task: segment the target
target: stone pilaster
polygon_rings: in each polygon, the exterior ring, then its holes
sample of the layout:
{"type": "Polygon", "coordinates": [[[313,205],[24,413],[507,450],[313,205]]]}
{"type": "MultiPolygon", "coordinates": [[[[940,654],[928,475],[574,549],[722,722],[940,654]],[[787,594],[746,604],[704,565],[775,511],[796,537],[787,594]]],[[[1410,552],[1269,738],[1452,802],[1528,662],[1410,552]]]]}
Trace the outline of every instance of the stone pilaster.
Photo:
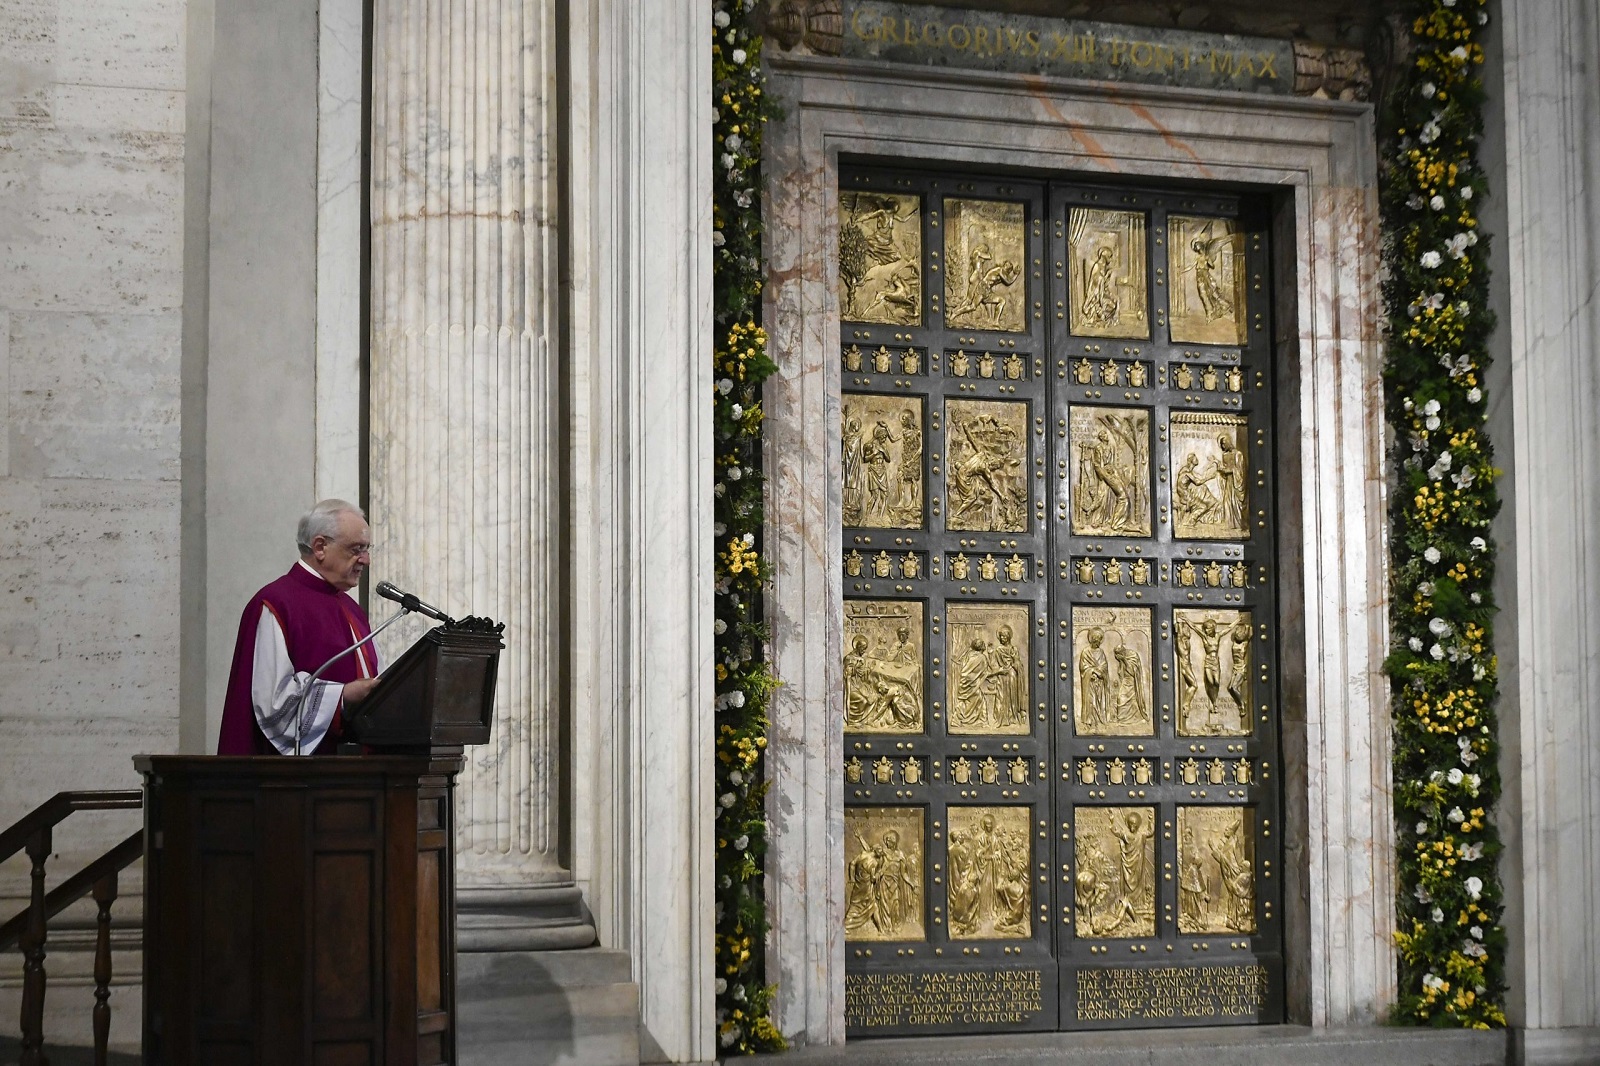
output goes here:
{"type": "MultiPolygon", "coordinates": [[[[462,887],[548,883],[567,879],[559,854],[560,477],[556,431],[558,402],[555,197],[550,146],[553,135],[553,4],[543,0],[377,0],[373,16],[370,427],[370,512],[377,546],[374,572],[455,614],[488,615],[506,624],[507,648],[501,659],[493,740],[471,751],[459,787],[459,875],[462,887]]],[[[390,659],[418,632],[421,622],[384,648],[390,659]]]]}

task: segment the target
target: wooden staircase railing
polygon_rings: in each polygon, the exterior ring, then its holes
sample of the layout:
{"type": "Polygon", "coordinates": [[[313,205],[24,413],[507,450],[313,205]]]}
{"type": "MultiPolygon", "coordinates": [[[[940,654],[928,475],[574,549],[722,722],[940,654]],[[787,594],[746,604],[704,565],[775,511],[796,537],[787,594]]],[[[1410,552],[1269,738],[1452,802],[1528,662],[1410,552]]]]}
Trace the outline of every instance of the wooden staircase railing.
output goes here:
{"type": "Polygon", "coordinates": [[[53,828],[75,811],[90,810],[139,809],[142,805],[141,790],[112,790],[60,792],[0,833],[0,863],[25,850],[31,864],[30,901],[25,909],[0,927],[0,952],[18,943],[24,958],[24,980],[21,1011],[21,1066],[49,1066],[43,1050],[43,1012],[46,984],[45,963],[48,920],[85,895],[92,894],[98,909],[94,977],[95,983],[93,1025],[96,1066],[105,1066],[110,1022],[109,991],[111,976],[110,935],[112,905],[116,898],[119,873],[143,854],[143,829],[137,831],[47,893],[45,888],[46,862],[51,852],[53,828]]]}

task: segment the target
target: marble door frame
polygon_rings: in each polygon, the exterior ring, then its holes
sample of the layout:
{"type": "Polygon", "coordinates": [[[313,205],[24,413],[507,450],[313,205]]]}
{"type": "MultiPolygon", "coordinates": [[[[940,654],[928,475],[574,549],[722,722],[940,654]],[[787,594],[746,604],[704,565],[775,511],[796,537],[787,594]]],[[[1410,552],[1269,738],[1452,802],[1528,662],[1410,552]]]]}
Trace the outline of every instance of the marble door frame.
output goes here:
{"type": "Polygon", "coordinates": [[[844,1041],[843,830],[841,631],[843,614],[838,435],[840,380],[835,198],[840,157],[1228,184],[1274,190],[1275,356],[1278,385],[1281,675],[1284,679],[1285,931],[1290,1019],[1315,1026],[1374,1024],[1394,997],[1392,817],[1387,686],[1380,668],[1386,649],[1385,523],[1376,164],[1372,109],[1364,104],[1166,88],[1110,86],[1033,76],[930,69],[799,55],[770,56],[771,90],[784,110],[767,137],[768,329],[779,372],[767,385],[768,551],[776,571],[768,602],[776,667],[785,684],[774,699],[770,754],[769,973],[779,987],[776,1020],[784,1033],[807,1045],[844,1041]]]}

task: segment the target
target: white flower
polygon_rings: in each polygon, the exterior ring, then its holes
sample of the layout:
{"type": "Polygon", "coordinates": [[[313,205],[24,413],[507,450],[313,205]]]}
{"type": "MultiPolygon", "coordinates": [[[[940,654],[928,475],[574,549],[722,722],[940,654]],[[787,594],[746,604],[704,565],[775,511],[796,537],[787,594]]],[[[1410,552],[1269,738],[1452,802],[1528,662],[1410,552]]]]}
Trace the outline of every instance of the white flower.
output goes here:
{"type": "Polygon", "coordinates": [[[1459,784],[1462,782],[1464,775],[1461,769],[1453,767],[1448,772],[1446,776],[1449,783],[1453,785],[1459,784]]]}
{"type": "MultiPolygon", "coordinates": [[[[1419,901],[1424,904],[1429,904],[1432,900],[1431,895],[1420,882],[1414,889],[1414,894],[1419,901]]],[[[1419,822],[1419,836],[1422,831],[1422,827],[1425,827],[1425,823],[1419,822]]]]}
{"type": "Polygon", "coordinates": [[[1487,953],[1485,948],[1482,944],[1475,941],[1464,941],[1462,950],[1463,954],[1472,957],[1485,957],[1487,953]]]}
{"type": "MultiPolygon", "coordinates": [[[[1428,823],[1425,821],[1418,821],[1415,827],[1415,831],[1418,836],[1422,836],[1426,835],[1428,828],[1428,823]]],[[[1426,894],[1420,883],[1417,887],[1418,897],[1420,901],[1426,903],[1429,899],[1423,898],[1426,894]]]]}
{"type": "Polygon", "coordinates": [[[1455,6],[1456,0],[1442,0],[1443,6],[1447,8],[1452,8],[1455,6]]]}
{"type": "Polygon", "coordinates": [[[1430,620],[1428,627],[1430,631],[1437,636],[1444,636],[1452,630],[1450,624],[1441,618],[1436,617],[1430,620]]]}
{"type": "Polygon", "coordinates": [[[1480,11],[1477,14],[1477,19],[1479,26],[1486,25],[1488,20],[1488,16],[1486,12],[1480,11]]]}
{"type": "Polygon", "coordinates": [[[730,134],[725,139],[725,145],[731,151],[737,151],[741,149],[744,143],[742,137],[738,134],[730,134]]]}
{"type": "Polygon", "coordinates": [[[1430,972],[1424,974],[1421,980],[1424,987],[1436,989],[1442,989],[1445,983],[1442,979],[1430,972]]]}
{"type": "Polygon", "coordinates": [[[1469,934],[1476,939],[1481,940],[1483,937],[1483,928],[1479,925],[1474,925],[1469,928],[1469,934]]]}
{"type": "Polygon", "coordinates": [[[1414,210],[1419,210],[1426,204],[1421,196],[1414,194],[1407,198],[1406,203],[1407,207],[1414,210]]]}
{"type": "Polygon", "coordinates": [[[1475,861],[1483,856],[1483,844],[1479,842],[1469,844],[1464,845],[1461,850],[1461,855],[1464,860],[1469,861],[1475,861]]]}
{"type": "Polygon", "coordinates": [[[730,694],[730,704],[732,707],[739,708],[743,707],[746,701],[745,694],[741,691],[736,691],[730,694]]]}
{"type": "Polygon", "coordinates": [[[1485,539],[1480,536],[1475,536],[1469,542],[1470,547],[1475,551],[1482,551],[1486,549],[1487,545],[1485,539]]]}
{"type": "Polygon", "coordinates": [[[1433,82],[1425,82],[1421,87],[1421,93],[1424,98],[1430,99],[1437,93],[1437,88],[1433,82]]]}
{"type": "Polygon", "coordinates": [[[747,532],[741,537],[743,545],[748,548],[754,545],[754,538],[753,534],[747,532]]]}
{"type": "Polygon", "coordinates": [[[723,247],[725,244],[725,235],[719,230],[714,230],[712,236],[712,240],[714,247],[723,247]]]}
{"type": "Polygon", "coordinates": [[[721,394],[727,395],[732,392],[733,382],[727,377],[717,380],[716,387],[721,394]]]}
{"type": "Polygon", "coordinates": [[[734,403],[731,408],[730,411],[731,416],[736,419],[742,418],[744,411],[742,404],[734,403]]]}
{"type": "Polygon", "coordinates": [[[1408,645],[1413,652],[1421,652],[1424,646],[1423,641],[1417,637],[1413,637],[1408,640],[1408,645]]]}
{"type": "Polygon", "coordinates": [[[748,835],[742,835],[732,840],[732,845],[735,850],[742,851],[748,847],[749,843],[749,839],[748,835]]]}
{"type": "Polygon", "coordinates": [[[735,203],[741,208],[749,208],[752,203],[752,198],[749,190],[740,190],[734,194],[735,203]]]}
{"type": "Polygon", "coordinates": [[[1423,597],[1431,597],[1435,591],[1435,586],[1433,582],[1429,581],[1423,581],[1418,584],[1417,590],[1423,597]]]}
{"type": "Polygon", "coordinates": [[[1430,656],[1436,661],[1442,661],[1445,657],[1445,652],[1440,644],[1436,643],[1430,647],[1429,652],[1430,656]]]}
{"type": "Polygon", "coordinates": [[[726,1047],[732,1046],[740,1038],[740,1030],[736,1025],[723,1030],[720,1034],[719,1039],[721,1046],[726,1047]]]}
{"type": "Polygon", "coordinates": [[[1431,914],[1432,920],[1436,923],[1442,924],[1444,920],[1444,914],[1441,908],[1435,906],[1432,910],[1431,914]]]}
{"type": "MultiPolygon", "coordinates": [[[[716,11],[713,17],[714,24],[719,28],[726,28],[730,22],[730,15],[725,11],[716,11]]],[[[719,994],[723,989],[718,989],[719,994]]],[[[723,983],[719,978],[719,984],[723,983]]]]}
{"type": "Polygon", "coordinates": [[[741,479],[743,474],[742,470],[739,466],[734,466],[729,468],[726,475],[729,481],[737,481],[741,479]]]}
{"type": "Polygon", "coordinates": [[[1427,562],[1431,564],[1436,564],[1440,561],[1441,555],[1439,551],[1436,547],[1431,546],[1426,548],[1423,554],[1427,562]]]}
{"type": "Polygon", "coordinates": [[[1470,201],[1473,196],[1473,189],[1469,186],[1464,186],[1459,190],[1459,194],[1462,199],[1470,201]]]}
{"type": "Polygon", "coordinates": [[[742,65],[746,62],[747,56],[745,50],[736,48],[732,52],[730,58],[735,65],[742,65]]]}
{"type": "Polygon", "coordinates": [[[714,621],[714,630],[715,634],[720,635],[724,634],[727,629],[727,625],[725,621],[719,618],[714,621]]]}
{"type": "MultiPolygon", "coordinates": [[[[1450,57],[1458,60],[1465,61],[1468,57],[1468,53],[1464,46],[1458,46],[1448,53],[1450,57]]],[[[1448,6],[1453,6],[1453,0],[1451,2],[1448,6]]]]}
{"type": "Polygon", "coordinates": [[[746,1001],[746,993],[743,985],[737,985],[734,989],[732,996],[734,1000],[741,1003],[746,1001]]]}
{"type": "Polygon", "coordinates": [[[715,980],[714,986],[715,994],[720,995],[725,994],[727,987],[727,981],[720,977],[715,980]]]}
{"type": "Polygon", "coordinates": [[[1432,771],[1429,777],[1430,782],[1437,784],[1443,782],[1444,776],[1442,771],[1432,771]]]}
{"type": "Polygon", "coordinates": [[[1443,211],[1446,205],[1442,195],[1435,194],[1429,201],[1429,206],[1435,211],[1443,211]]]}
{"type": "Polygon", "coordinates": [[[1462,824],[1465,820],[1465,814],[1460,807],[1453,807],[1447,815],[1447,820],[1455,824],[1462,824]]]}
{"type": "Polygon", "coordinates": [[[1436,251],[1430,250],[1423,253],[1420,259],[1420,265],[1426,269],[1434,269],[1441,265],[1442,261],[1442,256],[1436,251]]]}
{"type": "Polygon", "coordinates": [[[1441,410],[1441,402],[1437,399],[1430,399],[1421,408],[1423,414],[1428,416],[1437,415],[1441,410]]]}
{"type": "Polygon", "coordinates": [[[1446,239],[1446,248],[1451,257],[1458,260],[1464,258],[1467,247],[1474,243],[1470,238],[1470,234],[1463,232],[1446,239]]]}
{"type": "Polygon", "coordinates": [[[718,802],[721,807],[725,809],[732,807],[736,801],[735,793],[727,792],[718,797],[718,802]]]}
{"type": "Polygon", "coordinates": [[[1474,592],[1469,595],[1470,601],[1474,604],[1481,604],[1482,601],[1481,594],[1474,592]]]}
{"type": "Polygon", "coordinates": [[[736,786],[742,785],[744,781],[744,777],[741,771],[735,770],[730,772],[729,777],[730,782],[736,786]]]}
{"type": "Polygon", "coordinates": [[[1473,795],[1476,795],[1481,785],[1481,779],[1479,775],[1475,774],[1466,774],[1465,779],[1473,795]]]}
{"type": "Polygon", "coordinates": [[[1468,391],[1467,396],[1469,402],[1476,403],[1482,400],[1482,391],[1477,387],[1473,387],[1468,391]]]}
{"type": "Polygon", "coordinates": [[[1426,419],[1424,424],[1427,430],[1431,431],[1435,431],[1439,429],[1441,425],[1441,419],[1437,416],[1431,416],[1426,419]]]}
{"type": "Polygon", "coordinates": [[[1424,126],[1417,139],[1423,144],[1430,144],[1438,138],[1441,131],[1439,126],[1436,121],[1429,120],[1424,126]]]}

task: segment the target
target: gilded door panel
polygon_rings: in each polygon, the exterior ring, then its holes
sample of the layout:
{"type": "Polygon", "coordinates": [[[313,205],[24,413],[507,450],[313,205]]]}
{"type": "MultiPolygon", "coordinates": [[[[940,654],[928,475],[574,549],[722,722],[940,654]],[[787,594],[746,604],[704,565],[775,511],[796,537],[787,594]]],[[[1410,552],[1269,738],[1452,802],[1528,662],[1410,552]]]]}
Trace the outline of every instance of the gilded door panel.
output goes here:
{"type": "Polygon", "coordinates": [[[1072,406],[1069,412],[1072,530],[1076,535],[1149,537],[1151,530],[1149,415],[1145,409],[1072,406]]]}
{"type": "Polygon", "coordinates": [[[1170,458],[1173,475],[1172,512],[1175,535],[1182,539],[1243,540],[1250,537],[1248,446],[1248,420],[1243,416],[1217,413],[1179,412],[1170,417],[1170,458]]]}
{"type": "Polygon", "coordinates": [[[952,735],[1006,735],[1031,733],[1030,669],[1021,649],[1031,628],[1028,608],[1023,604],[953,603],[948,606],[948,685],[949,730],[952,735]]]}
{"type": "Polygon", "coordinates": [[[907,326],[920,324],[922,317],[922,225],[920,196],[899,193],[843,191],[839,199],[840,252],[838,264],[840,313],[844,320],[907,326]]]}
{"type": "Polygon", "coordinates": [[[949,454],[945,524],[947,529],[983,532],[1025,532],[1030,518],[1028,479],[1028,405],[1020,401],[947,400],[946,419],[949,454]]]}
{"type": "Polygon", "coordinates": [[[947,895],[950,936],[957,940],[1025,940],[1031,935],[1032,889],[1032,835],[1028,809],[1014,806],[981,807],[951,806],[949,831],[947,895]]]}
{"type": "Polygon", "coordinates": [[[1248,611],[1176,609],[1174,613],[1174,670],[1177,680],[1177,733],[1184,736],[1244,736],[1252,733],[1250,669],[1253,635],[1250,615],[1248,611]]]}
{"type": "Polygon", "coordinates": [[[1149,608],[1073,606],[1072,611],[1075,732],[1080,736],[1150,736],[1154,734],[1153,691],[1151,674],[1152,612],[1149,608]]]}
{"type": "Polygon", "coordinates": [[[923,526],[924,441],[922,401],[916,397],[851,394],[843,397],[841,446],[844,523],[848,526],[909,529],[923,526]]]}
{"type": "Polygon", "coordinates": [[[1174,215],[1168,216],[1168,243],[1170,263],[1169,322],[1174,342],[1241,346],[1246,341],[1248,324],[1245,315],[1245,239],[1236,220],[1225,218],[1202,218],[1174,215]]]}
{"type": "Polygon", "coordinates": [[[846,733],[922,733],[924,728],[924,604],[914,600],[848,600],[846,606],[844,673],[844,716],[846,733]]]}
{"type": "Polygon", "coordinates": [[[1076,875],[1074,881],[1076,936],[1083,939],[1147,937],[1155,935],[1157,898],[1155,863],[1155,811],[1149,807],[1079,807],[1074,811],[1073,834],[1076,840],[1076,875]]]}
{"type": "Polygon", "coordinates": [[[1146,219],[1142,212],[1076,207],[1070,211],[1068,251],[1071,277],[1070,320],[1071,332],[1080,336],[1112,338],[1147,338],[1149,334],[1146,219]]]}
{"type": "Polygon", "coordinates": [[[852,807],[846,811],[845,863],[847,895],[845,921],[847,941],[900,941],[925,939],[925,887],[922,874],[925,858],[922,808],[912,807],[852,807]]]}
{"type": "Polygon", "coordinates": [[[1021,332],[1026,329],[1027,312],[1026,295],[1025,206],[1021,203],[949,198],[945,202],[944,238],[945,286],[945,321],[952,328],[1021,332]]]}
{"type": "Polygon", "coordinates": [[[1177,812],[1178,835],[1179,931],[1184,934],[1252,934],[1257,932],[1253,818],[1248,808],[1235,806],[1198,807],[1180,805],[1177,812]]]}

